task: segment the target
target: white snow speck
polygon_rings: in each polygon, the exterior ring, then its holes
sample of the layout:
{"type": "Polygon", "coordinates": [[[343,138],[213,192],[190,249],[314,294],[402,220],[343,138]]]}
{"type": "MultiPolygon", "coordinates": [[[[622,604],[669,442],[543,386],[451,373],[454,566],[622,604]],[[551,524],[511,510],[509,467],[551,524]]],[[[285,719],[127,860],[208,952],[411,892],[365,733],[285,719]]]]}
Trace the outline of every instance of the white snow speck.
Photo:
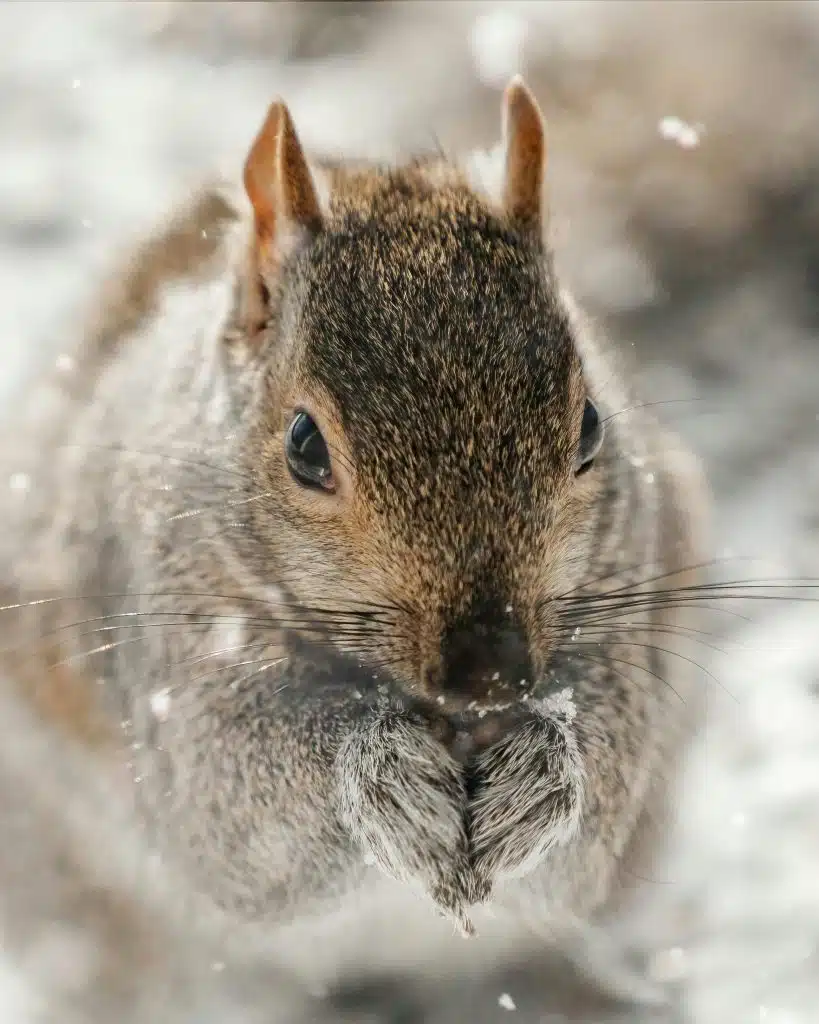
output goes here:
{"type": "Polygon", "coordinates": [[[18,492],[25,492],[29,490],[31,483],[30,477],[24,473],[14,473],[9,479],[9,486],[11,490],[18,492]]]}
{"type": "Polygon", "coordinates": [[[242,650],[246,643],[245,618],[239,612],[235,620],[226,619],[211,631],[211,638],[212,644],[211,657],[224,659],[228,659],[238,651],[242,650]]]}
{"type": "Polygon", "coordinates": [[[507,993],[502,993],[498,1000],[498,1005],[503,1009],[509,1011],[516,1011],[516,1005],[511,995],[507,993]]]}
{"type": "Polygon", "coordinates": [[[674,116],[668,116],[661,119],[658,126],[659,133],[664,140],[676,142],[682,149],[692,149],[699,146],[702,127],[690,125],[678,117],[674,116]]]}
{"type": "Polygon", "coordinates": [[[473,24],[470,39],[470,46],[477,75],[484,84],[491,86],[503,86],[511,76],[520,71],[522,67],[524,41],[526,33],[526,23],[518,13],[499,7],[479,16],[473,24]]]}
{"type": "Polygon", "coordinates": [[[374,866],[378,863],[375,856],[372,852],[367,851],[364,855],[363,861],[366,866],[374,866]]]}
{"type": "Polygon", "coordinates": [[[170,695],[168,689],[162,689],[151,694],[149,701],[151,710],[156,717],[162,720],[166,718],[170,708],[170,695]]]}
{"type": "Polygon", "coordinates": [[[650,484],[654,483],[655,479],[655,475],[652,473],[646,473],[644,478],[646,482],[650,484]]]}
{"type": "Polygon", "coordinates": [[[669,983],[681,981],[687,975],[687,968],[685,951],[679,947],[673,947],[659,952],[652,958],[649,968],[649,974],[653,980],[662,983],[669,983]]]}
{"type": "Polygon", "coordinates": [[[64,373],[70,373],[75,367],[75,362],[73,358],[66,354],[60,354],[56,360],[56,367],[59,372],[64,373]]]}
{"type": "Polygon", "coordinates": [[[547,712],[564,716],[567,722],[572,722],[576,716],[577,711],[573,699],[573,690],[570,686],[560,691],[545,699],[542,704],[543,709],[547,712]]]}

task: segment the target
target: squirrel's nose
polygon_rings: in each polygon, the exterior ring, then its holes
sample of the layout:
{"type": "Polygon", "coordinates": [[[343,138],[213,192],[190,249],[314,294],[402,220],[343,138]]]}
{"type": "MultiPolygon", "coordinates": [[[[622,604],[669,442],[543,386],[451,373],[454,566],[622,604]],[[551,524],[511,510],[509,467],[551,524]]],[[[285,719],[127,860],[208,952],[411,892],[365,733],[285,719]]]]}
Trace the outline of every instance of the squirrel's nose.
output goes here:
{"type": "Polygon", "coordinates": [[[511,611],[508,605],[492,602],[448,629],[442,638],[440,667],[431,683],[444,696],[473,700],[492,699],[502,702],[522,693],[524,687],[531,685],[534,673],[528,638],[521,624],[511,611]]]}

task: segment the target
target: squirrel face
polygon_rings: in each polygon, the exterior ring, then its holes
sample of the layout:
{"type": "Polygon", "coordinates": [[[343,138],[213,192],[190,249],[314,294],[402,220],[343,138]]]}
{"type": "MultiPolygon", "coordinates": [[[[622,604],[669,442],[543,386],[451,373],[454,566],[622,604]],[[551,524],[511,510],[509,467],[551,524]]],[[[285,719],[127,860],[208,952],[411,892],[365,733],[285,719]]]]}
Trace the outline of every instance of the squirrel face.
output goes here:
{"type": "Polygon", "coordinates": [[[256,359],[264,365],[248,465],[266,498],[252,505],[250,532],[274,553],[276,573],[304,631],[401,680],[409,692],[459,706],[517,699],[544,672],[557,627],[549,599],[581,582],[599,482],[587,468],[601,432],[590,404],[570,319],[561,302],[542,232],[543,125],[538,109],[523,84],[515,80],[505,94],[506,144],[505,176],[499,201],[481,195],[458,168],[436,160],[390,170],[308,166],[285,107],[275,106],[247,161],[245,181],[256,215],[249,309],[260,312],[256,359]],[[329,198],[319,202],[319,178],[329,198]]]}

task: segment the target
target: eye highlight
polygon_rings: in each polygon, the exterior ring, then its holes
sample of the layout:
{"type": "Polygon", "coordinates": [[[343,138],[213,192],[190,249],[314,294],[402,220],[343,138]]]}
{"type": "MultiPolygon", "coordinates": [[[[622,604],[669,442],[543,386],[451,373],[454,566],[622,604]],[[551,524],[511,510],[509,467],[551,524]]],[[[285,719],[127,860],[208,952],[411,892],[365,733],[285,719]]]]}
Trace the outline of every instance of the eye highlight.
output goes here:
{"type": "Polygon", "coordinates": [[[318,427],[312,418],[303,410],[296,413],[287,431],[285,438],[285,455],[289,470],[296,482],[305,487],[331,492],[335,489],[329,452],[325,441],[318,427]]]}
{"type": "Polygon", "coordinates": [[[581,433],[575,463],[575,475],[580,475],[590,468],[602,445],[604,437],[604,429],[596,408],[590,400],[586,398],[581,428],[581,433]]]}

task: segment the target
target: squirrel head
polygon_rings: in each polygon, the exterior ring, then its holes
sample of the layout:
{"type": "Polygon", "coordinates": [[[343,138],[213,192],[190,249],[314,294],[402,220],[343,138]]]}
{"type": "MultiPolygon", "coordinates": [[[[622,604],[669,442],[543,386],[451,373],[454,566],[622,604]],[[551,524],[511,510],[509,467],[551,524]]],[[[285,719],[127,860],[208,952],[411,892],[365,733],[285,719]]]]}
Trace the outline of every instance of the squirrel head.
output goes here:
{"type": "Polygon", "coordinates": [[[244,181],[254,214],[249,267],[242,277],[243,357],[255,380],[244,457],[261,496],[247,511],[257,571],[284,590],[304,633],[318,633],[336,648],[401,681],[408,692],[461,705],[516,698],[544,671],[559,626],[549,600],[582,579],[600,481],[589,470],[602,430],[588,395],[572,320],[562,300],[545,240],[544,183],[546,145],[542,113],[518,77],[504,91],[501,172],[494,188],[475,180],[469,169],[437,156],[394,167],[308,161],[285,104],[275,103],[246,160],[244,181]]]}

